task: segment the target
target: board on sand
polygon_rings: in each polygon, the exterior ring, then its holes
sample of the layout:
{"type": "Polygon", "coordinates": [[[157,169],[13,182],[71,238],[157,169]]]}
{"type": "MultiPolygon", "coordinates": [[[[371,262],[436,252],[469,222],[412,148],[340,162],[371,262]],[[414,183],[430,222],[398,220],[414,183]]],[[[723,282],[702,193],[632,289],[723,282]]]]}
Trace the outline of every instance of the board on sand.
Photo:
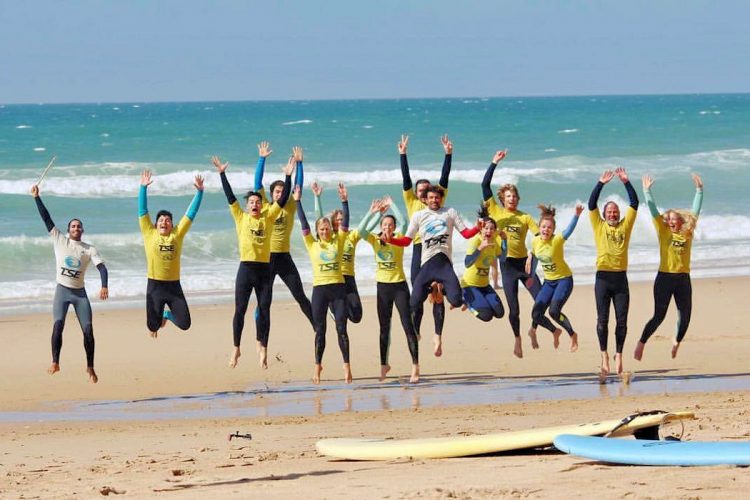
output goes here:
{"type": "Polygon", "coordinates": [[[429,458],[446,458],[478,455],[508,451],[551,446],[555,437],[561,434],[572,434],[592,436],[600,436],[611,433],[612,437],[630,435],[642,430],[656,430],[663,422],[695,418],[692,412],[659,413],[632,415],[626,418],[585,424],[571,425],[480,435],[397,440],[387,439],[349,438],[323,439],[316,442],[316,450],[323,455],[342,459],[357,460],[389,460],[406,457],[418,459],[429,458]]]}
{"type": "Polygon", "coordinates": [[[750,465],[750,442],[686,442],[674,440],[635,440],[613,439],[565,434],[555,438],[554,444],[560,451],[580,457],[613,463],[639,465],[697,466],[714,465],[750,465]]]}

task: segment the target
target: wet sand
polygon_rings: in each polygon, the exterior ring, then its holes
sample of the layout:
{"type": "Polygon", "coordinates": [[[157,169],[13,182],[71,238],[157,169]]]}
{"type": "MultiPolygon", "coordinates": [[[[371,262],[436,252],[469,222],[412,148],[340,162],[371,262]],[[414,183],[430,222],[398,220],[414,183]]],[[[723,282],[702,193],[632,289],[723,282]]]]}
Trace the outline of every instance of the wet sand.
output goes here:
{"type": "MultiPolygon", "coordinates": [[[[667,389],[657,394],[634,394],[613,378],[603,395],[595,377],[599,361],[592,287],[577,286],[566,311],[579,333],[581,350],[569,354],[565,337],[559,351],[552,350],[550,335],[540,331],[541,350],[532,351],[524,334],[524,359],[513,358],[513,339],[506,319],[484,324],[464,312],[448,311],[443,358],[432,356],[429,305],[420,345],[424,385],[417,391],[407,384],[410,363],[403,333],[394,323],[389,384],[405,392],[455,390],[459,380],[472,390],[518,377],[544,385],[546,380],[574,380],[583,392],[573,399],[496,403],[465,398],[456,403],[386,405],[369,388],[378,386],[378,330],[373,299],[365,299],[365,320],[350,328],[354,388],[341,387],[341,361],[331,324],[322,386],[340,395],[341,406],[332,405],[297,416],[261,416],[208,418],[175,411],[175,418],[130,420],[124,407],[121,420],[64,422],[6,421],[10,411],[60,411],[94,402],[252,391],[260,388],[307,387],[312,368],[312,333],[295,303],[276,303],[273,308],[268,370],[262,371],[256,363],[252,323],[243,336],[243,355],[236,369],[226,367],[231,347],[231,305],[193,307],[193,327],[187,334],[168,327],[156,341],[146,335],[142,310],[95,310],[98,385],[86,382],[81,334],[72,315],[66,328],[60,374],[48,376],[50,318],[47,314],[1,318],[4,355],[0,375],[0,498],[98,496],[106,486],[138,498],[163,492],[179,497],[287,495],[291,497],[436,498],[591,496],[592,491],[608,496],[691,497],[740,496],[750,485],[750,478],[738,467],[660,468],[609,466],[548,452],[433,461],[400,461],[381,463],[331,461],[316,454],[313,446],[319,438],[357,436],[406,438],[495,432],[618,418],[642,409],[692,410],[699,420],[687,424],[687,439],[747,440],[750,433],[747,392],[723,386],[724,381],[744,379],[748,372],[745,361],[750,344],[745,331],[749,313],[743,301],[750,279],[694,279],[694,312],[691,327],[676,360],[669,358],[675,320],[674,309],[649,343],[641,364],[631,359],[640,330],[652,312],[650,283],[631,283],[630,333],[625,348],[626,369],[636,372],[631,388],[656,376],[673,384],[687,378],[717,381],[713,386],[695,393],[667,389]],[[226,441],[228,433],[252,433],[254,439],[226,441]],[[598,396],[585,399],[594,384],[598,396]],[[346,405],[346,392],[354,396],[349,409],[346,405]]],[[[247,404],[262,405],[263,392],[232,402],[240,412],[247,404]]],[[[528,325],[529,299],[522,295],[522,329],[528,325]]]]}

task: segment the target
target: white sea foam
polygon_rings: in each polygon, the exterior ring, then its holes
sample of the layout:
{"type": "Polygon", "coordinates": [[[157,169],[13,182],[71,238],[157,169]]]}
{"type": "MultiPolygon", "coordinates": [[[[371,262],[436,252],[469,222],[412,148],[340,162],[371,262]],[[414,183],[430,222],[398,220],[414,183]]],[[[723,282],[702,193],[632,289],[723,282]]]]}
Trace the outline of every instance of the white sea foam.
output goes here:
{"type": "Polygon", "coordinates": [[[371,125],[363,125],[362,128],[365,129],[371,129],[374,127],[371,125]]]}
{"type": "Polygon", "coordinates": [[[283,126],[288,126],[302,124],[309,124],[313,123],[313,120],[307,119],[303,119],[301,120],[291,121],[282,123],[283,126]]]}
{"type": "Polygon", "coordinates": [[[34,128],[30,125],[26,125],[22,124],[15,127],[17,129],[29,129],[34,128]]]}
{"type": "Polygon", "coordinates": [[[46,148],[42,147],[36,147],[32,149],[36,152],[41,152],[46,151],[46,148]]]}
{"type": "Polygon", "coordinates": [[[576,128],[571,128],[573,129],[568,129],[558,130],[557,134],[570,134],[579,132],[580,130],[576,128]]]}

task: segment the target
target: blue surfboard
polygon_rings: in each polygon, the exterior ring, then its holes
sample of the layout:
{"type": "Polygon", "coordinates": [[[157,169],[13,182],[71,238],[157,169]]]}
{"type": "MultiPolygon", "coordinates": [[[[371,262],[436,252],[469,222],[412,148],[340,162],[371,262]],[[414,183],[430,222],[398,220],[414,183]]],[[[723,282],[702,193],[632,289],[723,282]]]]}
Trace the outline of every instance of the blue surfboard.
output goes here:
{"type": "Polygon", "coordinates": [[[688,466],[731,465],[750,466],[750,442],[685,442],[673,440],[638,440],[581,436],[566,434],[557,436],[554,440],[555,447],[563,452],[580,457],[613,463],[637,465],[688,466]]]}

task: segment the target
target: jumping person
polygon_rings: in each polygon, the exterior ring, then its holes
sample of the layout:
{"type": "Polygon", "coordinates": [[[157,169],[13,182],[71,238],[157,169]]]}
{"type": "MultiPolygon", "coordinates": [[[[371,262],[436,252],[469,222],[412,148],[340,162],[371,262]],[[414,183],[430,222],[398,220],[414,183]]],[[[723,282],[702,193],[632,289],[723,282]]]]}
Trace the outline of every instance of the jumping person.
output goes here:
{"type": "Polygon", "coordinates": [[[100,299],[105,301],[108,297],[108,272],[103,260],[95,247],[81,241],[84,230],[81,219],[74,218],[68,223],[67,236],[59,231],[41,199],[38,185],[33,185],[30,190],[40,215],[53,241],[56,263],[56,267],[59,271],[56,276],[57,284],[53,301],[53,317],[54,321],[51,340],[52,354],[52,362],[47,372],[51,375],[61,370],[59,358],[62,346],[62,335],[69,306],[73,306],[83,334],[87,363],[86,371],[91,382],[98,383],[98,377],[94,369],[95,341],[93,331],[91,306],[85,289],[84,276],[89,263],[93,263],[99,271],[101,280],[100,299]]]}
{"type": "MultiPolygon", "coordinates": [[[[430,186],[427,190],[427,208],[418,211],[412,216],[405,237],[383,236],[384,242],[407,247],[418,233],[423,243],[421,258],[421,268],[414,282],[410,303],[412,314],[430,293],[430,284],[434,282],[441,285],[447,299],[453,308],[463,305],[462,293],[460,283],[452,267],[452,239],[454,226],[464,238],[468,239],[479,233],[481,221],[474,228],[468,228],[464,220],[455,209],[443,207],[443,189],[438,186],[430,186]]],[[[442,335],[436,333],[434,337],[434,354],[438,357],[442,355],[442,335]]]]}
{"type": "Polygon", "coordinates": [[[153,183],[151,171],[146,169],[141,173],[138,211],[140,228],[143,237],[147,263],[147,282],[146,305],[147,327],[152,338],[157,338],[159,329],[165,325],[167,320],[172,321],[180,330],[188,330],[191,325],[190,312],[180,282],[180,267],[183,239],[191,227],[199,209],[203,196],[204,178],[196,174],[194,181],[195,195],[185,214],[176,226],[174,226],[172,213],[166,210],[160,210],[156,216],[156,226],[152,223],[147,206],[147,187],[153,183]],[[168,312],[164,306],[169,306],[168,312]]]}
{"type": "Polygon", "coordinates": [[[326,311],[332,303],[339,345],[343,358],[344,378],[347,384],[352,382],[352,374],[349,355],[349,341],[347,331],[346,289],[341,267],[343,248],[349,224],[349,213],[347,192],[343,184],[339,184],[339,196],[341,200],[343,216],[338,235],[334,235],[330,220],[324,217],[315,222],[316,239],[311,234],[311,230],[301,203],[301,186],[295,186],[294,199],[297,205],[297,214],[301,224],[303,237],[311,262],[313,270],[312,314],[315,333],[315,366],[312,380],[314,384],[319,384],[322,370],[322,359],[326,343],[327,316],[326,311]]]}
{"type": "MultiPolygon", "coordinates": [[[[505,312],[501,300],[489,282],[490,269],[497,264],[497,258],[503,253],[502,242],[507,236],[503,233],[498,234],[495,221],[488,215],[484,206],[479,213],[482,226],[481,232],[469,241],[465,259],[465,271],[462,277],[461,282],[465,307],[480,320],[488,322],[495,318],[502,318],[505,312]]],[[[514,351],[514,355],[519,358],[524,357],[517,342],[514,351]]]]}
{"type": "MultiPolygon", "coordinates": [[[[407,157],[409,135],[402,135],[397,147],[400,155],[400,164],[402,176],[403,192],[403,197],[407,211],[407,215],[410,219],[416,212],[426,207],[427,188],[432,184],[426,179],[418,179],[415,184],[412,184],[407,157]]],[[[435,327],[435,334],[441,336],[443,328],[445,312],[440,285],[436,283],[433,290],[432,284],[428,283],[430,290],[430,296],[433,303],[433,316],[435,327]]],[[[445,134],[441,139],[445,155],[438,184],[444,191],[444,197],[447,197],[447,192],[452,162],[453,144],[445,134]]],[[[418,235],[412,245],[412,257],[410,271],[410,277],[413,288],[422,264],[421,254],[422,250],[422,242],[418,235]]],[[[424,305],[420,302],[413,311],[414,324],[418,337],[420,333],[424,305]]]]}
{"type": "MultiPolygon", "coordinates": [[[[483,200],[487,203],[489,215],[495,220],[498,230],[507,234],[507,256],[500,259],[500,273],[508,309],[508,317],[515,339],[514,352],[522,352],[520,332],[520,309],[518,297],[518,281],[522,283],[532,297],[536,298],[542,286],[536,273],[529,273],[525,270],[527,253],[526,236],[529,231],[534,235],[539,234],[539,229],[532,216],[517,209],[520,198],[517,186],[510,184],[505,184],[498,189],[497,197],[500,204],[496,202],[491,189],[491,183],[496,167],[507,156],[507,149],[495,153],[482,181],[483,200]]],[[[549,319],[543,315],[538,320],[538,324],[551,332],[557,337],[562,333],[561,329],[555,327],[549,319]]],[[[536,334],[537,320],[532,320],[532,324],[528,332],[534,350],[539,348],[536,334]]]]}
{"type": "MultiPolygon", "coordinates": [[[[278,214],[274,222],[270,246],[270,278],[272,286],[276,276],[280,277],[289,290],[305,316],[313,324],[311,304],[304,291],[299,272],[292,258],[290,251],[291,233],[294,227],[294,215],[297,207],[295,203],[287,203],[278,214]]],[[[268,142],[261,142],[258,146],[259,156],[254,177],[254,191],[261,193],[265,202],[266,196],[263,186],[264,167],[266,158],[271,155],[272,151],[268,142]]],[[[292,151],[296,166],[296,178],[293,184],[302,187],[304,179],[303,152],[302,148],[295,146],[292,151]]],[[[279,203],[284,186],[284,180],[276,180],[270,184],[271,205],[279,203]]]]}
{"type": "Polygon", "coordinates": [[[240,345],[249,300],[254,288],[258,304],[256,322],[256,348],[261,368],[267,369],[267,349],[270,327],[271,282],[270,275],[270,235],[274,222],[286,205],[291,188],[291,175],[294,169],[294,157],[290,158],[284,171],[285,181],[281,195],[277,203],[265,207],[261,194],[255,191],[248,192],[245,197],[246,209],[242,209],[233,192],[225,172],[230,164],[221,162],[215,155],[211,161],[219,173],[222,185],[235,226],[238,240],[240,259],[235,285],[235,311],[233,319],[233,337],[234,347],[228,365],[234,369],[241,354],[240,345]]]}
{"type": "Polygon", "coordinates": [[[646,342],[664,320],[671,298],[674,297],[678,313],[677,333],[672,346],[671,355],[674,359],[690,323],[692,307],[692,290],[690,276],[691,248],[698,217],[702,208],[703,192],[703,183],[701,177],[696,174],[691,174],[696,190],[691,211],[670,209],[660,214],[650,189],[654,182],[653,178],[647,175],[642,178],[644,195],[656,229],[660,250],[660,265],[653,287],[654,303],[654,315],[645,326],[634,353],[634,359],[641,361],[646,342]]]}
{"type": "MultiPolygon", "coordinates": [[[[346,296],[347,314],[348,320],[354,323],[359,323],[362,318],[363,309],[356,282],[355,273],[355,259],[356,247],[358,243],[362,238],[362,234],[366,228],[368,234],[378,222],[377,218],[373,220],[367,219],[367,228],[361,224],[357,229],[349,231],[346,236],[342,256],[342,273],[344,277],[346,288],[346,296]]],[[[315,199],[315,210],[316,218],[319,219],[324,216],[320,197],[322,193],[322,187],[314,181],[311,186],[315,199]]],[[[334,233],[338,234],[339,228],[343,219],[343,212],[339,209],[335,209],[329,217],[334,233]]]]}
{"type": "MultiPolygon", "coordinates": [[[[541,265],[545,279],[541,289],[536,297],[532,312],[532,316],[538,324],[549,307],[551,317],[567,331],[571,339],[570,352],[578,351],[578,337],[569,320],[561,311],[573,291],[573,280],[572,273],[564,258],[564,244],[571,235],[576,226],[584,207],[580,204],[575,206],[575,214],[567,228],[559,235],[554,234],[556,225],[554,208],[540,205],[541,215],[539,223],[539,234],[532,241],[532,250],[527,256],[525,272],[529,274],[533,273],[532,261],[535,257],[541,265]]],[[[560,333],[553,332],[553,348],[558,349],[560,333]]]]}
{"type": "Polygon", "coordinates": [[[624,168],[618,167],[613,171],[607,170],[600,177],[590,196],[588,204],[589,214],[597,250],[595,287],[594,287],[597,311],[597,333],[601,355],[600,381],[604,381],[610,370],[609,355],[607,350],[610,303],[614,305],[616,321],[615,336],[616,351],[614,357],[617,374],[623,377],[623,365],[622,352],[627,332],[627,322],[630,295],[627,274],[629,242],[636,218],[639,200],[624,168]],[[604,219],[600,214],[597,204],[602,188],[617,175],[622,182],[629,196],[629,205],[622,220],[619,206],[613,201],[606,202],[603,209],[604,219]]]}
{"type": "Polygon", "coordinates": [[[384,381],[391,368],[388,360],[391,337],[391,322],[394,304],[396,305],[407,342],[412,361],[411,384],[419,381],[418,341],[409,305],[410,295],[403,267],[403,258],[404,248],[384,241],[404,234],[406,227],[405,219],[391,198],[388,196],[381,200],[374,201],[366,218],[361,236],[373,247],[376,266],[377,298],[377,309],[380,331],[379,339],[381,370],[380,381],[384,381]],[[380,221],[381,233],[377,236],[370,233],[368,220],[376,220],[379,213],[385,212],[390,207],[395,215],[384,215],[380,221]]]}

